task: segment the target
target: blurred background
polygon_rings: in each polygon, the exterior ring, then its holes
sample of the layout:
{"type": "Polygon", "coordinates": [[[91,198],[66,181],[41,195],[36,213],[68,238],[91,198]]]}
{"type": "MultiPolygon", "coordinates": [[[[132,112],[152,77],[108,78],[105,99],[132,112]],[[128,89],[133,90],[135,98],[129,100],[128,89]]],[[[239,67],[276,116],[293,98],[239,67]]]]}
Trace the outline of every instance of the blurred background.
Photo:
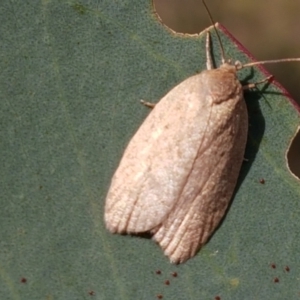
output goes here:
{"type": "MultiPolygon", "coordinates": [[[[290,1],[282,0],[266,0],[262,1],[256,0],[205,0],[215,21],[220,23],[227,28],[232,35],[258,60],[276,59],[285,58],[300,57],[300,0],[294,0],[290,1]]],[[[201,0],[153,0],[156,12],[158,13],[164,24],[177,32],[186,33],[199,33],[212,24],[211,23],[201,0]]],[[[264,66],[289,93],[296,102],[300,105],[300,62],[291,62],[264,66]]],[[[294,140],[288,156],[290,168],[300,179],[300,135],[294,140]]]]}

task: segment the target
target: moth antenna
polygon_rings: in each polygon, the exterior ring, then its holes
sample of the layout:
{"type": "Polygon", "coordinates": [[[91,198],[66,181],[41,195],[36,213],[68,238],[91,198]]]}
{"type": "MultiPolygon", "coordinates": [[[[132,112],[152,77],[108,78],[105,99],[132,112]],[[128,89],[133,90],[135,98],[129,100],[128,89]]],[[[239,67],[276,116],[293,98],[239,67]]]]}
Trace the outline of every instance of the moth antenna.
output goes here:
{"type": "Polygon", "coordinates": [[[206,3],[205,4],[205,0],[202,0],[202,2],[205,8],[211,22],[213,26],[217,36],[217,38],[219,42],[221,50],[222,61],[223,65],[226,61],[225,58],[225,54],[223,46],[221,40],[220,36],[217,29],[216,30],[215,21],[214,22],[213,18],[206,3]]]}
{"type": "Polygon", "coordinates": [[[247,63],[243,65],[239,65],[239,67],[237,68],[241,69],[247,67],[258,65],[267,64],[277,63],[284,62],[291,62],[300,61],[300,58],[286,58],[284,59],[277,59],[273,60],[259,61],[255,62],[247,63]]]}

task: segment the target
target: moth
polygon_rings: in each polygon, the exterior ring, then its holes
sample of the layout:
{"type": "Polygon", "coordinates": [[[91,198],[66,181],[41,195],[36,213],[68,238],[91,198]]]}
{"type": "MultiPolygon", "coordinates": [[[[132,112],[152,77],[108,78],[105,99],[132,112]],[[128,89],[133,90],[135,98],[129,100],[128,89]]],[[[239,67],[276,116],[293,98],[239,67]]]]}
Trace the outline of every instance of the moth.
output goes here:
{"type": "MultiPolygon", "coordinates": [[[[113,233],[136,233],[150,232],[153,238],[161,247],[172,263],[182,263],[195,255],[213,233],[223,217],[233,194],[242,164],[247,140],[248,124],[247,108],[243,96],[243,90],[257,85],[252,83],[243,88],[237,77],[237,71],[244,67],[267,62],[256,62],[243,65],[239,63],[232,64],[224,59],[224,52],[221,45],[223,57],[221,66],[214,70],[210,50],[210,35],[207,31],[206,47],[207,70],[188,78],[176,86],[158,102],[128,144],[120,163],[112,179],[106,200],[104,217],[107,229],[113,233]]],[[[271,78],[267,77],[263,82],[271,78]]],[[[287,59],[287,61],[298,59],[287,59]]]]}

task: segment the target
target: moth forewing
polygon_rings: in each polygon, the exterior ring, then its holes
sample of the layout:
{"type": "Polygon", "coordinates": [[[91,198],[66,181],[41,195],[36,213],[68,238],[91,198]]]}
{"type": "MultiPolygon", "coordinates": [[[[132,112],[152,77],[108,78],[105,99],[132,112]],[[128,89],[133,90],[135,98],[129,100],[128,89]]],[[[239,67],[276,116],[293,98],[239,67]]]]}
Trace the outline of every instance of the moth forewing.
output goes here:
{"type": "MultiPolygon", "coordinates": [[[[186,182],[179,199],[175,207],[154,234],[154,239],[158,242],[172,262],[179,263],[183,262],[193,256],[207,240],[218,225],[224,214],[232,196],[236,183],[242,162],[246,143],[248,124],[247,110],[243,97],[240,84],[233,79],[232,84],[236,84],[237,92],[232,98],[228,98],[220,103],[220,97],[217,92],[213,98],[217,101],[212,104],[210,113],[212,117],[206,124],[206,131],[201,137],[202,142],[198,148],[196,157],[194,159],[193,166],[189,171],[186,182]]],[[[207,76],[218,79],[220,68],[203,74],[197,75],[207,80],[207,76]]],[[[211,97],[212,90],[207,95],[201,98],[202,102],[211,97]]],[[[217,86],[221,82],[216,82],[217,86]]],[[[213,80],[209,83],[213,84],[213,80]]]]}

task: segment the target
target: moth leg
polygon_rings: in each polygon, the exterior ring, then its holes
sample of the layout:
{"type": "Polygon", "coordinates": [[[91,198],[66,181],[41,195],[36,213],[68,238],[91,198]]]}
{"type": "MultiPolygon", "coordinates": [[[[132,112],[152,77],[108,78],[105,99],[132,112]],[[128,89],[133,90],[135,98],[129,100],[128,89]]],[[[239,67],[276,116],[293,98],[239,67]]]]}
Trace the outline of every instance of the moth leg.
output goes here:
{"type": "Polygon", "coordinates": [[[155,107],[155,103],[148,102],[143,100],[140,100],[141,104],[142,104],[150,108],[154,108],[155,107]]]}
{"type": "Polygon", "coordinates": [[[211,33],[207,32],[206,41],[206,64],[207,70],[209,70],[214,69],[213,64],[211,53],[211,43],[210,34],[211,33]]]}
{"type": "Polygon", "coordinates": [[[271,82],[271,80],[275,77],[271,75],[272,76],[269,76],[260,81],[259,81],[255,83],[250,83],[243,86],[243,90],[248,90],[254,88],[258,85],[266,82],[271,82]]]}

